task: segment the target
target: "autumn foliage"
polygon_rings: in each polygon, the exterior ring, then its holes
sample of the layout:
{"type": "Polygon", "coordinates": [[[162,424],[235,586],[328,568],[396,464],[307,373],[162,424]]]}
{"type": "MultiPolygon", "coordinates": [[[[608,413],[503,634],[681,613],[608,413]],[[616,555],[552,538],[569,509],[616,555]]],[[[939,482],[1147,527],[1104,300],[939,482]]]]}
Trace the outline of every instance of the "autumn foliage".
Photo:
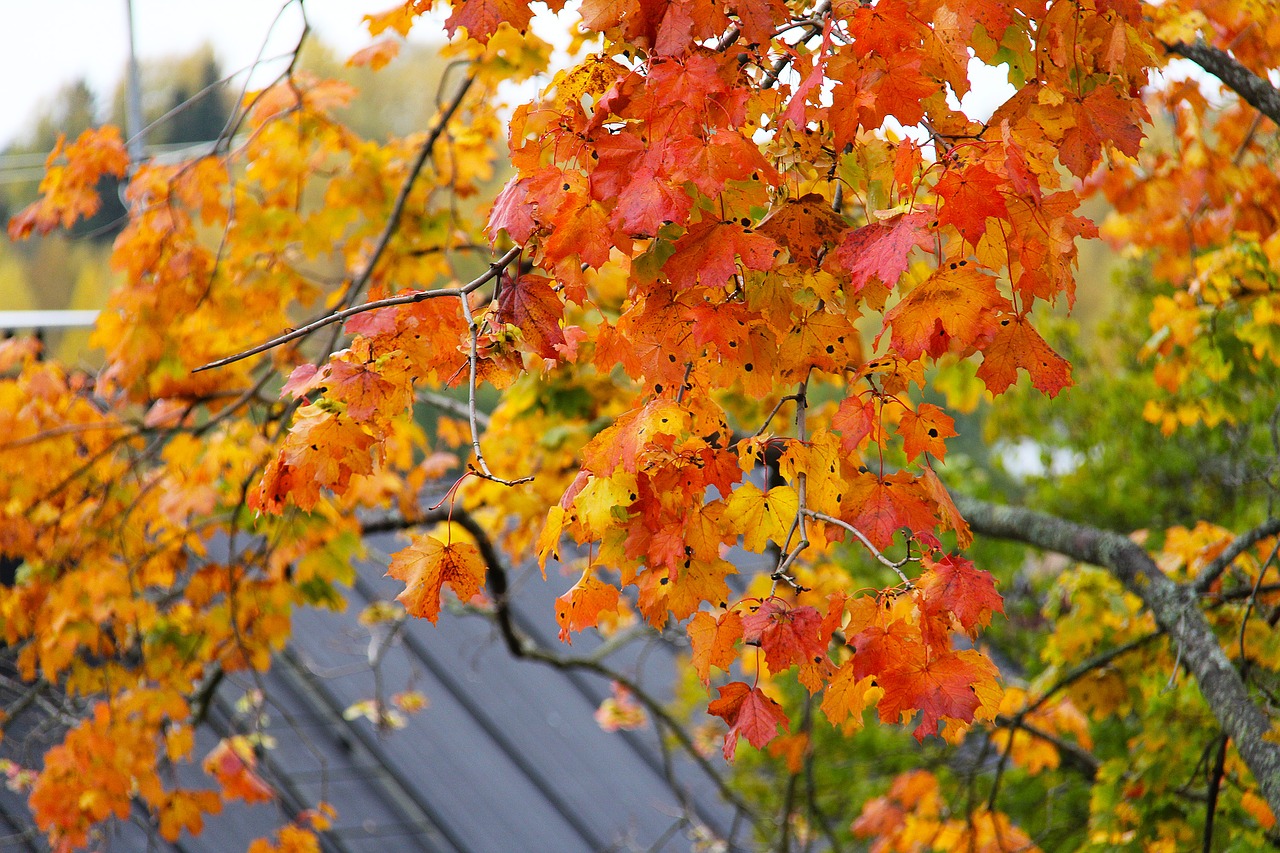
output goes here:
{"type": "MultiPolygon", "coordinates": [[[[1247,422],[1263,404],[1280,355],[1280,187],[1262,152],[1275,149],[1275,125],[1244,101],[1211,102],[1192,80],[1151,86],[1176,43],[1226,46],[1260,74],[1280,63],[1280,23],[1249,3],[943,0],[857,2],[586,0],[573,18],[572,59],[554,66],[526,0],[459,0],[447,18],[447,56],[462,61],[432,126],[403,139],[364,140],[341,121],[351,87],[297,70],[246,98],[229,133],[207,156],[185,163],[128,163],[120,133],[107,127],[53,151],[39,201],[9,225],[15,239],[94,213],[98,177],[129,173],[129,219],[111,259],[122,280],[94,335],[107,360],[95,377],[43,360],[20,341],[0,347],[0,552],[20,560],[19,582],[0,596],[0,621],[21,679],[54,685],[86,710],[36,771],[29,798],[38,825],[61,850],[89,845],[102,822],[141,805],[166,840],[197,831],[224,800],[274,796],[254,768],[256,743],[240,734],[198,757],[190,735],[211,678],[265,668],[288,638],[293,607],[337,605],[365,524],[376,517],[412,533],[388,566],[408,614],[435,622],[444,607],[467,606],[492,614],[518,651],[493,551],[533,560],[564,590],[553,614],[562,641],[639,622],[686,642],[702,720],[716,724],[724,759],[775,748],[792,769],[815,760],[816,727],[853,737],[870,719],[955,745],[995,727],[984,750],[1035,775],[1093,747],[1090,725],[1134,701],[1104,685],[1074,698],[1002,679],[982,635],[1005,611],[1004,589],[968,555],[976,536],[953,496],[947,453],[974,401],[1028,387],[1052,399],[1074,384],[1048,318],[1075,305],[1079,245],[1100,232],[1081,204],[1101,191],[1116,209],[1107,234],[1148,254],[1155,275],[1172,285],[1151,310],[1155,385],[1144,415],[1163,429],[1247,422]],[[1010,91],[982,121],[961,107],[978,64],[1005,69],[1010,91]],[[211,787],[173,788],[163,763],[199,762],[211,787]],[[1172,115],[1173,153],[1143,149],[1155,110],[1172,115]],[[528,80],[533,99],[505,108],[506,83],[528,80]]],[[[996,802],[948,800],[937,775],[921,769],[901,776],[840,830],[881,850],[1026,850],[1034,841],[996,802]]],[[[1273,827],[1278,783],[1255,780],[1261,768],[1229,752],[1232,804],[1258,834],[1273,827]]],[[[366,21],[377,42],[352,62],[379,68],[432,4],[412,1],[366,21]]],[[[1116,589],[1107,586],[1109,642],[1169,629],[1116,589]]],[[[1165,831],[1118,811],[1098,823],[1089,843],[1167,842],[1165,831]]],[[[1101,636],[1054,639],[1042,654],[1059,674],[1097,651],[1101,636]]],[[[319,803],[316,821],[293,824],[258,849],[311,850],[330,813],[319,803]]],[[[1236,571],[1257,590],[1275,585],[1274,553],[1236,571]]],[[[1276,640],[1255,617],[1258,667],[1276,640]]],[[[1092,764],[1099,791],[1130,790],[1092,764]]],[[[1215,610],[1224,644],[1240,613],[1215,610]]]]}

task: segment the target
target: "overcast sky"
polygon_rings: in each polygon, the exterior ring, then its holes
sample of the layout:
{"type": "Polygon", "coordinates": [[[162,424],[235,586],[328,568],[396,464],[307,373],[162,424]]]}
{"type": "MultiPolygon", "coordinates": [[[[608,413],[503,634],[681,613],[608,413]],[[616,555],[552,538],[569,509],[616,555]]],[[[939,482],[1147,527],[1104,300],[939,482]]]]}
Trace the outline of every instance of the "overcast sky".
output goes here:
{"type": "MultiPolygon", "coordinates": [[[[61,87],[83,76],[104,104],[123,74],[128,53],[127,0],[0,0],[0,81],[0,147],[8,143],[30,126],[41,103],[49,101],[61,87]]],[[[186,55],[206,42],[212,43],[226,73],[249,67],[261,51],[264,57],[280,55],[296,44],[302,20],[297,1],[278,0],[132,0],[138,54],[141,59],[186,55]]],[[[364,14],[383,11],[396,5],[396,0],[306,0],[307,18],[319,38],[334,47],[340,55],[353,53],[372,41],[361,21],[364,14]]],[[[989,69],[977,63],[971,69],[975,89],[965,101],[966,112],[982,120],[1012,92],[1003,81],[1003,69],[989,69]]],[[[411,36],[416,41],[441,32],[439,20],[422,19],[411,36]]],[[[258,85],[268,83],[281,67],[278,63],[259,72],[258,85]]]]}
{"type": "MultiPolygon", "coordinates": [[[[63,85],[83,76],[104,102],[122,75],[128,51],[127,0],[0,0],[0,99],[0,146],[9,142],[30,124],[41,101],[48,101],[63,85]]],[[[138,53],[141,59],[187,54],[205,42],[211,42],[227,73],[252,64],[277,15],[282,16],[264,56],[279,54],[295,44],[302,24],[298,6],[280,0],[132,0],[138,53]]],[[[372,41],[361,23],[362,15],[395,6],[395,0],[306,0],[307,16],[314,30],[341,53],[352,53],[372,41]]]]}

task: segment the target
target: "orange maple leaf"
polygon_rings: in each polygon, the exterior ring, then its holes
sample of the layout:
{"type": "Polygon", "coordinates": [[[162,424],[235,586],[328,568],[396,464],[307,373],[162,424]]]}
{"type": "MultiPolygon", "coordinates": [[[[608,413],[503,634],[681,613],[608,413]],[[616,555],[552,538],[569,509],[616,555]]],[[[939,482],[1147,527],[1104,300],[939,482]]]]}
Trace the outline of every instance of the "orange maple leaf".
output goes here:
{"type": "Polygon", "coordinates": [[[863,711],[875,704],[883,694],[883,690],[877,686],[874,675],[857,677],[852,659],[845,662],[830,680],[824,692],[820,708],[831,723],[840,727],[847,736],[863,727],[863,711]]]}
{"type": "Polygon", "coordinates": [[[203,764],[204,770],[216,779],[221,786],[225,797],[242,799],[247,803],[266,802],[274,798],[274,792],[255,771],[257,761],[251,743],[243,735],[222,739],[205,758],[203,764]]]}
{"type": "Polygon", "coordinates": [[[1000,177],[979,163],[964,169],[951,169],[938,181],[934,191],[943,201],[938,218],[941,225],[954,225],[971,245],[976,245],[986,231],[986,221],[989,217],[1008,218],[1008,211],[1000,191],[1002,184],[1000,177]]]}
{"type": "MultiPolygon", "coordinates": [[[[905,359],[914,360],[924,352],[936,359],[948,352],[963,354],[970,352],[984,339],[994,334],[998,327],[995,318],[998,310],[1010,307],[1008,301],[998,292],[994,278],[961,260],[940,269],[913,290],[885,315],[884,324],[892,326],[891,347],[905,359]]],[[[878,347],[882,331],[875,341],[878,347]]]]}
{"type": "Polygon", "coordinates": [[[406,583],[406,589],[397,596],[411,615],[437,622],[440,610],[440,597],[443,584],[448,583],[461,601],[466,602],[479,593],[485,579],[486,567],[480,552],[474,545],[464,542],[447,543],[430,536],[416,536],[409,547],[396,554],[392,559],[386,575],[406,583]]]}
{"type": "Polygon", "coordinates": [[[735,610],[727,610],[717,618],[707,611],[700,611],[694,614],[686,628],[692,651],[692,665],[704,685],[709,684],[711,665],[726,671],[736,658],[735,645],[743,636],[743,619],[735,610]]]}
{"type": "Polygon", "coordinates": [[[915,411],[908,410],[903,413],[897,426],[897,431],[904,439],[904,450],[909,464],[921,453],[926,452],[943,461],[946,453],[945,438],[957,436],[953,419],[937,406],[922,402],[915,411]]]}
{"type": "Polygon", "coordinates": [[[572,643],[570,632],[579,632],[597,625],[602,612],[617,612],[620,596],[619,589],[602,581],[588,567],[572,588],[557,598],[556,609],[556,621],[560,627],[559,638],[562,642],[572,643]]]}
{"type": "Polygon", "coordinates": [[[129,164],[129,157],[118,127],[108,125],[100,128],[86,130],[69,146],[62,135],[46,160],[46,173],[40,183],[41,198],[31,204],[9,222],[9,237],[14,240],[26,239],[33,231],[43,236],[58,227],[70,227],[79,218],[92,216],[100,209],[101,199],[96,189],[100,179],[106,175],[123,176],[129,164]]]}
{"type": "Polygon", "coordinates": [[[999,320],[994,336],[983,352],[983,361],[976,373],[994,396],[1002,393],[1016,381],[1017,371],[1021,368],[1030,374],[1033,386],[1050,397],[1054,397],[1063,389],[1072,385],[1071,365],[1051,348],[1022,315],[1004,315],[999,320]]]}

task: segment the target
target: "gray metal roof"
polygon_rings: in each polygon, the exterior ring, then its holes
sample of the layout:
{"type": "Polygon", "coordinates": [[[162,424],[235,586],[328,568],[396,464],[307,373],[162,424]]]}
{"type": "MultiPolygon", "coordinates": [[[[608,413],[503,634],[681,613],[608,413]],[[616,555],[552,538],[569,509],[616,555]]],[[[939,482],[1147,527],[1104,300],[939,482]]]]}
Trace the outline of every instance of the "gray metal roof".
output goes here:
{"type": "MultiPolygon", "coordinates": [[[[283,793],[277,802],[249,807],[237,802],[207,820],[204,832],[168,845],[138,825],[119,827],[106,849],[219,853],[244,849],[253,838],[266,836],[321,798],[339,811],[333,829],[322,836],[324,849],[336,853],[386,853],[390,851],[520,851],[557,853],[618,850],[686,851],[692,848],[690,820],[725,838],[736,826],[732,809],[718,797],[709,779],[686,758],[673,751],[668,781],[663,749],[651,725],[632,732],[604,732],[594,720],[595,710],[611,689],[605,677],[579,670],[567,671],[512,657],[489,619],[459,612],[443,612],[437,625],[410,619],[382,660],[381,673],[387,694],[413,686],[431,702],[400,730],[380,731],[366,719],[345,720],[342,711],[376,692],[367,654],[370,633],[356,618],[368,602],[393,599],[403,585],[383,577],[383,564],[362,562],[343,613],[303,609],[295,613],[293,640],[258,683],[243,675],[227,678],[219,687],[196,749],[200,757],[237,725],[235,702],[249,689],[260,687],[268,699],[266,732],[275,745],[262,753],[260,771],[283,793]]],[[[530,567],[512,580],[514,621],[541,644],[567,654],[587,654],[599,640],[583,635],[569,648],[555,638],[553,599],[573,583],[549,568],[547,583],[530,567]]],[[[671,687],[676,648],[655,637],[612,652],[606,660],[658,696],[671,687]]],[[[0,850],[46,850],[43,839],[26,833],[31,821],[19,796],[0,790],[0,850]]],[[[2,757],[23,734],[11,725],[10,735],[0,746],[2,757]]],[[[199,785],[200,771],[186,767],[186,782],[199,785]]],[[[387,552],[399,548],[389,536],[379,543],[387,552]]],[[[736,842],[750,846],[744,825],[736,842]]]]}

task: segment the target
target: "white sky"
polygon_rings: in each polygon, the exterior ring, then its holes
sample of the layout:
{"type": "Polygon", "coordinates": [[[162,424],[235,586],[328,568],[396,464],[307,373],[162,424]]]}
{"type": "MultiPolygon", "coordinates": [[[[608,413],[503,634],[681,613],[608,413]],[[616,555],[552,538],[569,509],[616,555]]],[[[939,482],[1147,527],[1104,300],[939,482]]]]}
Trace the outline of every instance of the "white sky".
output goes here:
{"type": "MultiPolygon", "coordinates": [[[[83,76],[104,104],[123,75],[128,53],[127,0],[0,0],[0,81],[0,148],[29,128],[41,103],[49,101],[63,86],[83,76]]],[[[298,2],[281,0],[132,0],[137,49],[140,60],[186,55],[207,41],[212,44],[226,74],[249,66],[261,52],[265,58],[285,53],[296,44],[302,21],[298,2]]],[[[361,22],[363,15],[387,10],[397,0],[305,0],[306,14],[315,34],[342,55],[353,53],[372,41],[361,22]]],[[[964,100],[965,111],[981,119],[1012,93],[1003,80],[1003,69],[989,69],[976,62],[969,68],[975,90],[964,100]]],[[[415,41],[441,33],[438,20],[420,19],[411,36],[415,41]]],[[[264,68],[255,82],[260,85],[270,81],[282,66],[278,64],[264,68]]]]}
{"type": "MultiPolygon", "coordinates": [[[[80,77],[86,78],[102,103],[109,99],[117,81],[122,78],[128,51],[127,0],[0,0],[0,97],[0,146],[9,143],[30,124],[41,102],[50,100],[62,86],[80,77]]],[[[272,0],[132,0],[139,59],[184,55],[210,41],[226,73],[252,64],[277,14],[285,9],[263,56],[279,54],[295,44],[302,25],[297,3],[272,0]]],[[[306,0],[307,16],[315,33],[342,54],[350,54],[372,42],[360,20],[364,14],[383,11],[395,5],[395,0],[306,0]]]]}

